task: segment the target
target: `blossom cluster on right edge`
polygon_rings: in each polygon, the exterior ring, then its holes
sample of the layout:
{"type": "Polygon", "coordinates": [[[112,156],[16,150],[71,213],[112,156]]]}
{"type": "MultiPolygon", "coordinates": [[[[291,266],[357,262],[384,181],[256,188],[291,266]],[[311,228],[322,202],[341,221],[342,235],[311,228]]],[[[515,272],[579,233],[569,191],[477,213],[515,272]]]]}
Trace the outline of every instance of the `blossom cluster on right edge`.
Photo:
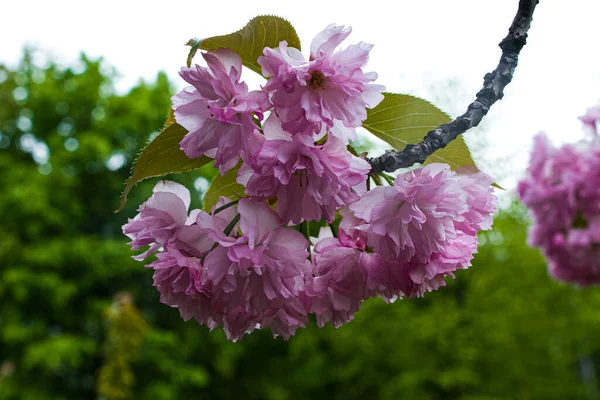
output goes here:
{"type": "Polygon", "coordinates": [[[538,134],[535,138],[529,167],[526,178],[519,182],[518,192],[522,202],[528,207],[534,218],[534,222],[529,233],[530,246],[539,247],[548,260],[549,275],[557,279],[581,285],[600,284],[600,139],[598,130],[600,122],[600,106],[591,109],[580,119],[591,133],[591,139],[556,148],[544,133],[538,134]]]}

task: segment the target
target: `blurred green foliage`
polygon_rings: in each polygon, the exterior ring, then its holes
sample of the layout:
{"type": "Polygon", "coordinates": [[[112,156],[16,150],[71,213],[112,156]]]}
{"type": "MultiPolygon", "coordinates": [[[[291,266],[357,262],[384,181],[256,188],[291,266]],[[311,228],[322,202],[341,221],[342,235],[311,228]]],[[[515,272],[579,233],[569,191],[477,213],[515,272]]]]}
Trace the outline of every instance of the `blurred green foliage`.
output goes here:
{"type": "MultiPolygon", "coordinates": [[[[480,251],[470,271],[459,271],[446,287],[421,299],[399,301],[389,306],[378,300],[369,300],[353,322],[337,330],[329,326],[320,330],[313,324],[288,341],[272,338],[269,332],[255,332],[238,343],[229,343],[221,331],[211,332],[193,322],[183,323],[176,310],[161,304],[151,281],[152,272],[130,258],[131,253],[119,228],[149,194],[156,178],[134,188],[124,212],[113,214],[133,158],[152,133],[162,127],[169,105],[170,84],[163,73],[152,83],[141,82],[124,95],[114,94],[113,73],[102,61],[82,57],[79,65],[69,69],[52,63],[42,68],[33,61],[35,52],[26,52],[21,64],[13,70],[0,65],[0,335],[0,399],[230,399],[450,399],[473,400],[512,399],[585,399],[598,397],[596,366],[600,367],[600,289],[572,287],[549,280],[540,254],[526,246],[526,216],[517,205],[497,215],[494,231],[482,234],[480,251]]],[[[201,207],[200,194],[213,170],[206,168],[174,178],[192,189],[194,207],[201,207]]]]}
{"type": "Polygon", "coordinates": [[[140,347],[143,343],[145,334],[148,328],[147,324],[136,307],[132,305],[132,298],[127,292],[121,292],[116,295],[115,301],[111,307],[105,311],[105,318],[109,326],[104,349],[104,362],[99,372],[97,388],[98,393],[102,398],[113,399],[127,399],[132,397],[131,389],[134,382],[134,377],[131,364],[138,359],[140,347]]]}

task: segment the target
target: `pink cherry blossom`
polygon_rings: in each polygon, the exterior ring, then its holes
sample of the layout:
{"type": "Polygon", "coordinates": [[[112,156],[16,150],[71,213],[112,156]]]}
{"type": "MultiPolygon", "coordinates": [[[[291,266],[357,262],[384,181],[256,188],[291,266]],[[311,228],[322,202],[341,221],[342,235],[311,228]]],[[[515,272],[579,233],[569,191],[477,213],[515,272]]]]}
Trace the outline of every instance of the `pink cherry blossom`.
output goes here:
{"type": "Polygon", "coordinates": [[[318,242],[314,248],[313,259],[313,277],[305,293],[310,299],[311,307],[310,311],[315,313],[319,327],[323,327],[328,321],[337,328],[353,319],[353,314],[360,309],[363,300],[368,297],[367,282],[367,271],[361,264],[361,252],[355,248],[344,246],[337,238],[325,238],[318,242]]]}
{"type": "Polygon", "coordinates": [[[407,267],[407,273],[410,278],[402,291],[408,297],[422,297],[425,292],[430,292],[446,285],[444,278],[448,276],[454,278],[453,272],[459,269],[467,269],[471,264],[472,257],[477,251],[477,236],[466,234],[460,232],[454,240],[450,243],[439,253],[434,253],[428,263],[410,263],[407,267]]]}
{"type": "Polygon", "coordinates": [[[419,262],[415,259],[408,262],[397,259],[385,259],[376,253],[371,254],[363,253],[362,263],[367,271],[368,277],[368,288],[371,296],[378,295],[388,302],[392,302],[399,298],[406,297],[422,297],[426,292],[430,292],[446,285],[445,277],[455,278],[453,272],[459,269],[467,269],[471,264],[472,257],[477,251],[477,237],[459,232],[457,238],[449,243],[441,252],[432,254],[429,261],[425,263],[419,262]]]}
{"type": "Polygon", "coordinates": [[[323,218],[330,223],[334,218],[336,210],[358,199],[351,187],[365,181],[371,166],[364,160],[354,156],[346,150],[344,142],[336,137],[330,136],[323,145],[313,143],[311,139],[298,137],[288,140],[266,140],[250,163],[241,167],[238,182],[246,187],[246,194],[257,200],[278,198],[276,210],[285,222],[297,224],[303,221],[319,220],[323,218]]]}
{"type": "MultiPolygon", "coordinates": [[[[180,314],[184,320],[195,319],[198,323],[206,325],[212,329],[219,325],[226,325],[228,316],[223,314],[213,300],[213,288],[208,279],[204,259],[214,247],[216,243],[210,237],[209,233],[205,231],[195,223],[197,216],[203,212],[199,210],[195,210],[190,213],[186,225],[179,226],[173,236],[164,245],[164,251],[157,254],[157,259],[147,266],[154,269],[154,284],[161,294],[161,302],[179,309],[180,314]]],[[[225,210],[213,217],[213,224],[222,229],[229,223],[228,219],[233,217],[236,213],[235,208],[225,210]]],[[[215,208],[230,202],[227,198],[221,197],[215,208]]]]}
{"type": "Polygon", "coordinates": [[[244,156],[258,134],[256,131],[257,127],[253,119],[254,115],[261,121],[263,113],[271,108],[267,93],[260,91],[249,91],[245,83],[239,81],[242,69],[241,58],[234,52],[227,49],[220,49],[215,52],[208,52],[202,54],[209,68],[197,66],[190,68],[181,68],[180,76],[191,85],[172,97],[175,120],[189,132],[180,143],[182,149],[189,158],[197,158],[204,155],[215,159],[215,167],[219,168],[222,174],[236,165],[240,157],[244,156]]]}
{"type": "Polygon", "coordinates": [[[561,232],[556,232],[550,243],[544,246],[544,252],[548,259],[549,263],[548,267],[550,275],[557,279],[582,285],[596,285],[600,284],[600,219],[594,218],[584,227],[573,227],[567,233],[561,232]]]}
{"type": "Polygon", "coordinates": [[[161,294],[161,302],[178,309],[182,318],[187,321],[193,318],[199,323],[207,326],[212,329],[224,323],[222,317],[212,311],[211,290],[210,286],[203,282],[203,276],[205,272],[200,258],[187,256],[178,250],[170,248],[157,254],[157,259],[147,266],[154,269],[154,285],[161,294]]]}
{"type": "Polygon", "coordinates": [[[454,221],[463,219],[463,214],[468,211],[467,197],[458,180],[453,179],[456,174],[443,164],[431,164],[425,167],[414,169],[396,177],[393,186],[386,187],[380,186],[367,193],[358,201],[349,206],[355,216],[366,221],[367,243],[372,243],[374,251],[386,257],[408,261],[416,257],[419,262],[428,262],[433,253],[441,252],[448,243],[456,238],[456,231],[454,221]]]}
{"type": "Polygon", "coordinates": [[[298,231],[284,227],[279,216],[264,203],[257,203],[247,199],[240,199],[239,204],[214,214],[215,209],[231,201],[223,196],[211,214],[198,210],[194,214],[197,222],[178,226],[172,236],[164,245],[164,249],[148,267],[154,268],[154,283],[161,294],[161,301],[177,309],[185,320],[193,319],[211,328],[222,326],[228,338],[234,341],[255,329],[270,328],[274,335],[288,338],[293,335],[298,327],[304,327],[308,322],[306,309],[302,299],[306,280],[310,270],[307,248],[309,243],[298,231]],[[239,212],[240,220],[228,234],[223,232],[239,212]]]}
{"type": "Polygon", "coordinates": [[[153,189],[153,195],[138,208],[139,213],[133,219],[129,219],[127,224],[123,225],[123,233],[133,240],[129,243],[133,250],[138,250],[146,246],[151,246],[144,252],[134,257],[137,261],[145,259],[173,238],[179,228],[185,225],[188,217],[187,211],[190,204],[190,194],[188,189],[177,183],[169,181],[159,181],[153,189]]]}
{"type": "Polygon", "coordinates": [[[235,332],[226,330],[230,339],[236,339],[245,332],[258,327],[270,327],[273,334],[288,338],[293,335],[296,329],[303,326],[308,322],[305,309],[298,296],[304,289],[305,276],[310,268],[307,258],[308,242],[298,231],[284,227],[280,217],[263,202],[255,202],[248,199],[240,199],[237,209],[240,215],[239,229],[241,233],[234,239],[215,234],[214,224],[208,220],[212,217],[203,212],[198,215],[198,224],[210,237],[215,239],[219,246],[208,254],[204,261],[207,277],[213,288],[212,301],[218,304],[224,313],[234,313],[242,318],[236,320],[237,326],[235,332]]]}
{"type": "Polygon", "coordinates": [[[454,224],[456,229],[466,233],[474,235],[481,230],[490,230],[493,222],[493,214],[497,208],[497,198],[493,193],[493,187],[494,179],[485,173],[479,172],[470,174],[460,174],[455,176],[466,196],[466,201],[468,206],[467,210],[463,215],[462,221],[456,220],[454,224]]]}
{"type": "MultiPolygon", "coordinates": [[[[444,278],[448,276],[454,277],[452,272],[458,269],[465,269],[470,265],[470,261],[476,251],[477,243],[475,236],[465,235],[459,232],[458,238],[446,246],[441,253],[433,253],[427,263],[420,262],[414,259],[407,261],[393,257],[387,259],[378,253],[369,253],[369,246],[360,253],[360,263],[366,272],[368,296],[379,296],[388,302],[392,302],[401,297],[421,297],[425,292],[434,290],[445,285],[444,278]]],[[[340,242],[343,242],[342,237],[348,238],[347,231],[342,230],[342,226],[353,215],[349,214],[341,221],[339,233],[340,242]]],[[[353,228],[355,234],[361,231],[353,228]]]]}
{"type": "Polygon", "coordinates": [[[535,219],[529,233],[529,243],[533,246],[539,247],[547,258],[549,272],[554,278],[583,285],[600,284],[600,196],[600,143],[597,139],[565,145],[559,148],[554,147],[545,134],[539,134],[535,139],[530,164],[526,178],[519,182],[518,191],[520,197],[535,219]]]}
{"type": "Polygon", "coordinates": [[[393,186],[376,188],[364,194],[360,200],[341,210],[342,219],[338,234],[341,242],[362,251],[361,262],[367,272],[367,285],[370,295],[378,295],[389,302],[401,297],[417,297],[445,285],[445,276],[454,277],[453,272],[459,269],[466,269],[477,250],[477,231],[491,228],[491,215],[496,209],[497,200],[490,186],[492,178],[480,172],[470,175],[460,174],[450,171],[447,165],[432,164],[398,175],[393,186]]]}
{"type": "Polygon", "coordinates": [[[534,138],[534,146],[527,178],[520,181],[518,185],[518,192],[521,199],[529,208],[536,220],[544,220],[543,224],[534,224],[530,231],[529,240],[530,245],[540,246],[551,241],[555,232],[571,225],[577,210],[577,202],[575,196],[579,183],[586,167],[579,151],[572,145],[565,145],[560,149],[556,149],[545,134],[541,133],[534,138]]]}
{"type": "Polygon", "coordinates": [[[357,218],[347,206],[339,210],[339,213],[342,218],[338,227],[338,236],[340,241],[344,246],[358,248],[356,249],[365,250],[366,246],[367,238],[366,232],[360,228],[367,223],[363,219],[357,218]]]}
{"type": "Polygon", "coordinates": [[[383,98],[383,86],[370,83],[378,77],[374,72],[364,73],[362,69],[366,64],[372,45],[361,42],[338,52],[334,51],[351,32],[350,27],[336,26],[332,24],[318,34],[311,44],[310,58],[307,62],[297,49],[288,47],[287,42],[282,41],[277,49],[264,48],[264,56],[258,58],[264,77],[270,78],[264,89],[273,94],[271,100],[285,130],[294,134],[300,133],[310,135],[319,134],[325,129],[333,127],[335,120],[339,120],[347,127],[359,127],[366,118],[366,108],[375,107],[383,98]]]}

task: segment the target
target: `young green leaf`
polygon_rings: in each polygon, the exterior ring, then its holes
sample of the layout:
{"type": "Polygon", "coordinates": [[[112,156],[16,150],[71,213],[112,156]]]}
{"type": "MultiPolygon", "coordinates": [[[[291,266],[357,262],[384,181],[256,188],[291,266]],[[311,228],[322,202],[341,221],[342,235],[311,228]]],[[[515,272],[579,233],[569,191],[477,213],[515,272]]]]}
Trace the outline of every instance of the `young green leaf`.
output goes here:
{"type": "MultiPolygon", "coordinates": [[[[419,143],[427,133],[440,125],[452,121],[448,115],[427,101],[410,95],[389,93],[384,93],[384,99],[377,107],[367,110],[367,119],[363,122],[363,127],[378,137],[390,144],[394,149],[399,150],[410,144],[419,143]]],[[[435,162],[449,164],[453,171],[466,166],[474,166],[475,164],[462,136],[459,136],[446,147],[437,151],[429,156],[425,164],[435,162]]]]}
{"type": "Polygon", "coordinates": [[[177,123],[167,121],[167,125],[160,134],[146,145],[134,163],[132,170],[131,175],[126,182],[119,207],[116,212],[122,211],[126,203],[128,194],[137,183],[145,179],[152,177],[160,176],[172,173],[180,173],[189,171],[200,167],[213,160],[205,156],[193,159],[188,157],[180,150],[179,143],[187,133],[187,130],[177,123]]]}
{"type": "Polygon", "coordinates": [[[274,16],[259,16],[254,18],[244,27],[240,30],[231,34],[213,37],[200,40],[192,39],[187,43],[191,48],[187,60],[188,67],[191,66],[192,60],[198,49],[209,50],[216,50],[222,48],[227,48],[236,52],[241,58],[243,65],[257,73],[261,74],[261,68],[257,61],[258,57],[263,55],[263,49],[266,47],[276,48],[282,40],[287,41],[289,47],[294,47],[300,50],[300,42],[297,33],[289,22],[282,18],[274,16]]]}
{"type": "Polygon", "coordinates": [[[239,166],[226,172],[224,176],[216,175],[212,181],[203,199],[203,210],[210,213],[213,206],[218,203],[220,195],[230,198],[231,200],[235,200],[244,195],[244,187],[236,182],[236,179],[239,167],[239,166]]]}

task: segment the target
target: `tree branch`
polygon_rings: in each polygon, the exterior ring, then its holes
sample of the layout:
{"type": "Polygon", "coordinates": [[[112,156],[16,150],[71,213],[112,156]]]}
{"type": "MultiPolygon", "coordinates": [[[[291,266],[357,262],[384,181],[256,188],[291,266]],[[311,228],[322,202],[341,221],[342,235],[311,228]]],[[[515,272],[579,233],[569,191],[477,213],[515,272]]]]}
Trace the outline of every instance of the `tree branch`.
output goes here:
{"type": "Polygon", "coordinates": [[[477,93],[475,101],[470,104],[466,112],[452,121],[429,131],[420,143],[408,145],[400,151],[388,150],[382,155],[376,158],[366,158],[372,168],[370,173],[375,174],[383,171],[392,172],[398,169],[409,167],[416,163],[422,163],[435,151],[445,147],[459,135],[471,128],[477,126],[493,104],[498,100],[502,99],[504,89],[511,81],[518,62],[518,54],[526,43],[527,33],[531,23],[534,10],[540,0],[520,0],[517,13],[509,29],[509,33],[499,45],[502,50],[502,54],[497,68],[492,72],[485,75],[483,88],[477,93]]]}

